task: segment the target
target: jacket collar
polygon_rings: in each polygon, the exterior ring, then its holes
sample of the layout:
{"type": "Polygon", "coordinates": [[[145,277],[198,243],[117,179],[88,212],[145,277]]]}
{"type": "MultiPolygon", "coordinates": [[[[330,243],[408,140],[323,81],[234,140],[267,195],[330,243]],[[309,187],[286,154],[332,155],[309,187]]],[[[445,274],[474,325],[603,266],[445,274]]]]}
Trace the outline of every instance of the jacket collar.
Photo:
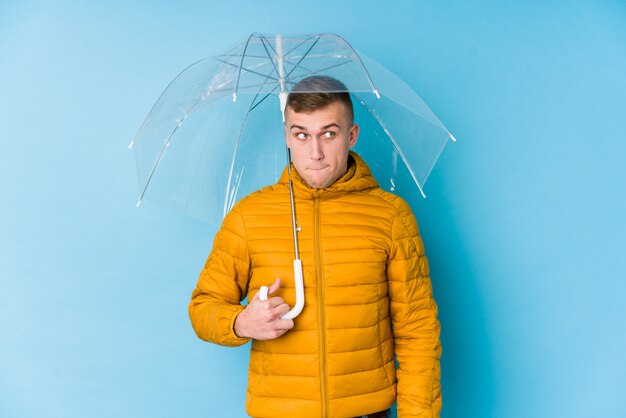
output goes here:
{"type": "MultiPolygon", "coordinates": [[[[357,153],[350,151],[348,158],[348,168],[347,172],[330,186],[322,189],[316,189],[312,188],[302,179],[293,165],[291,167],[291,179],[293,183],[294,193],[297,198],[310,199],[317,197],[324,198],[331,198],[340,196],[350,192],[359,191],[379,187],[378,183],[371,173],[371,171],[365,162],[357,153]]],[[[286,167],[277,183],[282,184],[287,184],[289,179],[286,167]]]]}

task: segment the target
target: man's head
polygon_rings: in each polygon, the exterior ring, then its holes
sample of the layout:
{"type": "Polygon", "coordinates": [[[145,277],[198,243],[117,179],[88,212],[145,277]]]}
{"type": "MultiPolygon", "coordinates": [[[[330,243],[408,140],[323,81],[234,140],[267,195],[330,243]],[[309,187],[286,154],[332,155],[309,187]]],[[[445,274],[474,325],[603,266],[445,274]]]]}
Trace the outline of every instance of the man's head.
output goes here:
{"type": "Polygon", "coordinates": [[[326,188],[347,172],[348,149],[357,143],[359,128],[353,121],[353,110],[350,96],[345,85],[334,78],[323,76],[313,76],[304,79],[295,85],[288,97],[285,113],[285,128],[287,145],[291,150],[294,165],[299,174],[311,188],[326,188]]]}

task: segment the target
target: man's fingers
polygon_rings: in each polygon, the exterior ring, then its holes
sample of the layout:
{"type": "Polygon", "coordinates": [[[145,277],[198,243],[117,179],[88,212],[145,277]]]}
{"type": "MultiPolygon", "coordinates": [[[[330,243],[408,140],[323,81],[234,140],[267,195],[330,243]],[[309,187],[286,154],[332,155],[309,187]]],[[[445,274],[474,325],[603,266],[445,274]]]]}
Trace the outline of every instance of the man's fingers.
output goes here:
{"type": "Polygon", "coordinates": [[[276,328],[278,329],[285,330],[285,331],[293,328],[294,324],[293,320],[289,319],[281,319],[277,321],[276,322],[276,328]]]}
{"type": "Polygon", "coordinates": [[[285,303],[283,299],[280,297],[273,297],[268,300],[269,304],[272,308],[275,308],[285,303]]]}
{"type": "Polygon", "coordinates": [[[281,299],[281,303],[276,305],[274,309],[275,314],[280,317],[288,312],[289,312],[290,308],[287,304],[282,302],[282,300],[281,299]]]}

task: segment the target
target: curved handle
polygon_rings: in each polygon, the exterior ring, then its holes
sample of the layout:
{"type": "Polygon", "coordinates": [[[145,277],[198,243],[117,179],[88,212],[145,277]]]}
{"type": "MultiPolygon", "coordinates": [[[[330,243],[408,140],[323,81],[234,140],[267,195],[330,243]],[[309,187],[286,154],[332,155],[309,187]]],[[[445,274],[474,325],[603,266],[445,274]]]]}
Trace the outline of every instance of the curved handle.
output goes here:
{"type": "MultiPolygon", "coordinates": [[[[304,288],[302,267],[302,263],[300,259],[295,259],[293,263],[294,267],[294,276],[296,295],[296,303],[294,307],[288,312],[281,317],[284,319],[293,319],[299,315],[302,311],[304,307],[304,288]]],[[[267,300],[268,296],[269,288],[266,286],[261,286],[259,293],[259,300],[267,300]]]]}

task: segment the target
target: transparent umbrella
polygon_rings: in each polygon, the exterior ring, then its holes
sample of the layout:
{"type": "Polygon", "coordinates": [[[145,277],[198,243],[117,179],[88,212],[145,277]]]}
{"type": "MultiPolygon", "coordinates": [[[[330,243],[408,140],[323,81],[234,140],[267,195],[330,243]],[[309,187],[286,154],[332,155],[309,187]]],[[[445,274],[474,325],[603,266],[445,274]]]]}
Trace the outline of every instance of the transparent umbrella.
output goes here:
{"type": "MultiPolygon", "coordinates": [[[[283,113],[287,95],[298,81],[312,75],[330,76],[343,82],[352,96],[355,107],[355,120],[362,128],[356,149],[367,162],[383,188],[403,194],[412,193],[411,189],[399,190],[400,185],[418,190],[424,197],[423,186],[445,145],[454,138],[423,101],[409,86],[384,67],[355,50],[340,36],[329,34],[287,36],[255,34],[223,53],[194,63],[181,72],[163,92],[148,115],[130,146],[135,152],[139,187],[139,205],[144,198],[157,202],[217,225],[240,198],[264,186],[275,183],[288,163],[283,126],[283,113]]],[[[295,256],[294,269],[299,259],[295,213],[292,212],[295,256]]]]}

